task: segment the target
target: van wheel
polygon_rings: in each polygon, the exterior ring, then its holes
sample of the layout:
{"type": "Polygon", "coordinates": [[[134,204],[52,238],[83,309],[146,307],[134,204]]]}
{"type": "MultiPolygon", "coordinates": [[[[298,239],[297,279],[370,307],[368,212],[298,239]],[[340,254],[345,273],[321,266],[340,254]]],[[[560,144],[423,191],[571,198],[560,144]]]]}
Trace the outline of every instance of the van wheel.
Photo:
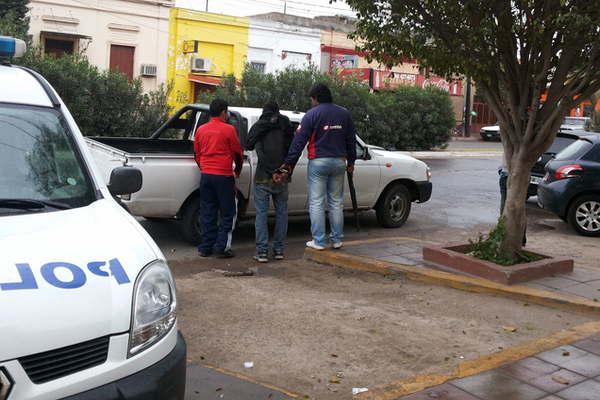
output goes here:
{"type": "Polygon", "coordinates": [[[376,213],[377,219],[380,225],[386,228],[397,228],[403,225],[409,216],[411,208],[411,196],[409,190],[403,184],[396,184],[388,189],[380,200],[376,208],[376,213]]]}
{"type": "Polygon", "coordinates": [[[600,195],[586,195],[580,197],[574,201],[569,210],[568,215],[568,221],[572,227],[576,230],[578,234],[585,236],[600,236],[600,195]]]}
{"type": "Polygon", "coordinates": [[[202,236],[202,230],[200,222],[200,198],[196,198],[191,200],[184,210],[182,214],[182,232],[185,240],[195,245],[200,244],[202,236]]]}

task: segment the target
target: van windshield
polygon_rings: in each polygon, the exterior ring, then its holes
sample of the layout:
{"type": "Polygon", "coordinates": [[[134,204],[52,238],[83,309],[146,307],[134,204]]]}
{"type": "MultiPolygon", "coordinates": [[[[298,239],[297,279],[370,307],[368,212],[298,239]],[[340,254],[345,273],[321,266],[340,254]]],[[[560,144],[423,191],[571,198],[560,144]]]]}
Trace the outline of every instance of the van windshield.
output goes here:
{"type": "Polygon", "coordinates": [[[0,215],[34,212],[80,207],[87,205],[95,200],[95,191],[79,154],[76,149],[72,136],[61,114],[55,110],[36,107],[0,105],[0,215]]]}

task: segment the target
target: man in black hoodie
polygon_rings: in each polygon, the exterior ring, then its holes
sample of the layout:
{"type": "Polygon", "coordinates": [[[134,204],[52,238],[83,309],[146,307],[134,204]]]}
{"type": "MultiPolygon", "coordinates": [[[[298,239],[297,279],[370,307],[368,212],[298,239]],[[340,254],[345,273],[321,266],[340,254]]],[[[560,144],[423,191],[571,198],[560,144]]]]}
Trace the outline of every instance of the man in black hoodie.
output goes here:
{"type": "Polygon", "coordinates": [[[278,176],[277,171],[282,164],[287,154],[294,135],[292,125],[287,117],[279,113],[279,105],[275,102],[269,102],[263,108],[263,112],[259,119],[252,127],[246,141],[246,150],[252,150],[256,149],[258,160],[254,181],[254,200],[256,212],[255,224],[256,244],[256,254],[254,258],[261,263],[268,262],[268,252],[269,248],[268,241],[269,235],[267,222],[270,199],[272,197],[276,212],[276,221],[273,242],[273,255],[276,260],[284,259],[284,244],[287,233],[288,219],[288,189],[287,180],[278,179],[276,183],[272,176],[278,176]]]}

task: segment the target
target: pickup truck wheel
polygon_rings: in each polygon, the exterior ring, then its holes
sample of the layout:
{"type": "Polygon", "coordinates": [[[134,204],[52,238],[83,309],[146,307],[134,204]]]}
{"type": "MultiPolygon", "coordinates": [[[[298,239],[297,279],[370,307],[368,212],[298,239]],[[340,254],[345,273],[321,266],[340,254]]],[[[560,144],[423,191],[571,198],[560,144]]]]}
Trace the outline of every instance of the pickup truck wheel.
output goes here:
{"type": "Polygon", "coordinates": [[[376,213],[379,224],[386,228],[396,228],[402,226],[409,216],[411,208],[411,196],[409,191],[403,184],[397,184],[388,189],[384,194],[377,207],[376,208],[376,213]]]}
{"type": "Polygon", "coordinates": [[[576,230],[578,234],[585,236],[600,236],[600,195],[586,195],[580,197],[573,202],[569,209],[568,216],[568,220],[571,226],[576,230]]]}
{"type": "Polygon", "coordinates": [[[200,244],[202,236],[202,230],[199,218],[200,212],[200,199],[196,198],[189,202],[182,215],[182,229],[183,235],[185,240],[195,245],[200,244]]]}

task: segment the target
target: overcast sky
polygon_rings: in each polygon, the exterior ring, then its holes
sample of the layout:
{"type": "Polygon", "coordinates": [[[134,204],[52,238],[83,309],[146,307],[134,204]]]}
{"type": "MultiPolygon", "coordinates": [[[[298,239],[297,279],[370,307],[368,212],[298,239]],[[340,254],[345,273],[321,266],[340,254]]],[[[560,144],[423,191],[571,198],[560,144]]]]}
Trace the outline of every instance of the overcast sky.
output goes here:
{"type": "Polygon", "coordinates": [[[329,5],[329,0],[229,0],[176,0],[176,5],[180,7],[195,9],[200,10],[205,10],[206,2],[208,1],[208,11],[218,13],[240,16],[245,16],[276,11],[282,13],[287,2],[287,13],[289,14],[312,17],[318,15],[355,15],[345,2],[339,0],[329,5]]]}

